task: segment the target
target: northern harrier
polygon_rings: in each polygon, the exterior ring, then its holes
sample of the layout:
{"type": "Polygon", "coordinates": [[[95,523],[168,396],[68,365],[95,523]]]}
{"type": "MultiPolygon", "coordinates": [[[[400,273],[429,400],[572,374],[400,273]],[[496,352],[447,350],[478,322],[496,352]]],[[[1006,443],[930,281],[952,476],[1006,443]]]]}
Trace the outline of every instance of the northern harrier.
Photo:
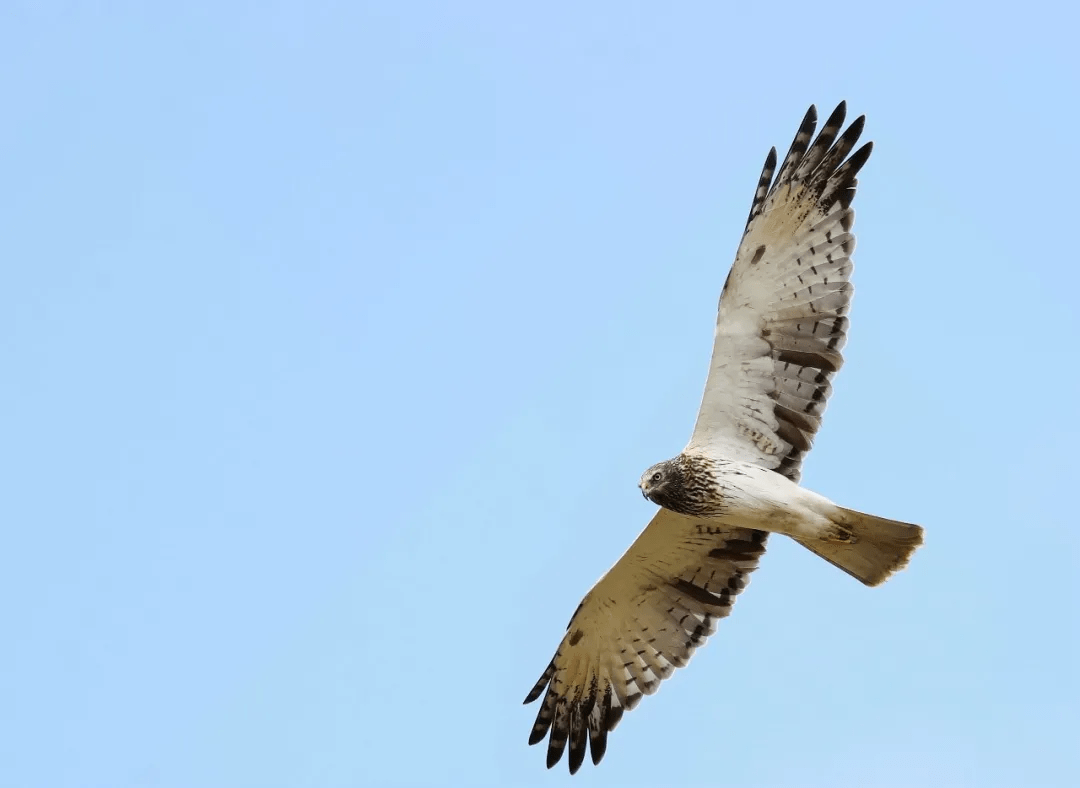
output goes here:
{"type": "Polygon", "coordinates": [[[704,395],[692,437],[682,453],[647,470],[638,483],[644,496],[662,507],[623,556],[583,598],[556,653],[525,702],[544,696],[529,741],[534,745],[549,735],[547,767],[559,761],[569,742],[569,770],[574,774],[583,762],[588,739],[594,764],[604,756],[608,734],[623,715],[691,656],[727,614],[764,552],[769,531],[787,535],[865,584],[875,587],[904,566],[922,541],[922,528],[849,510],[799,486],[801,463],[820,425],[834,374],[841,365],[851,296],[853,200],[857,174],[870,155],[871,142],[851,154],[865,123],[860,116],[841,134],[846,104],[838,105],[815,140],[816,109],[811,105],[779,170],[775,148],[770,151],[756,189],[744,234],[720,299],[713,352],[704,395]]]}

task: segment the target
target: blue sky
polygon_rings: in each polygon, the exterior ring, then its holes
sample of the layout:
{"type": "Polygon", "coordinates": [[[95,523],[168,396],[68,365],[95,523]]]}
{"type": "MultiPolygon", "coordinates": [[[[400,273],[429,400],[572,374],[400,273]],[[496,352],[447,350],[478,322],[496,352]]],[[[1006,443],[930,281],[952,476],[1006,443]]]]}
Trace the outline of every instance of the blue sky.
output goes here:
{"type": "Polygon", "coordinates": [[[879,786],[1065,786],[1079,783],[1080,546],[1074,492],[1080,275],[1070,240],[1078,225],[1076,11],[1035,2],[1007,9],[978,4],[833,5],[482,3],[8,3],[0,11],[0,211],[2,408],[0,598],[0,784],[7,786],[165,786],[552,785],[571,779],[525,743],[537,707],[521,705],[582,596],[653,514],[635,487],[640,472],[686,443],[704,382],[716,304],[768,146],[786,147],[809,103],[865,113],[875,152],[859,180],[855,300],[845,366],[802,481],[838,503],[925,525],[928,542],[907,572],[871,591],[794,545],[775,538],[749,589],[695,660],[623,720],[599,769],[585,764],[576,785],[879,786]]]}

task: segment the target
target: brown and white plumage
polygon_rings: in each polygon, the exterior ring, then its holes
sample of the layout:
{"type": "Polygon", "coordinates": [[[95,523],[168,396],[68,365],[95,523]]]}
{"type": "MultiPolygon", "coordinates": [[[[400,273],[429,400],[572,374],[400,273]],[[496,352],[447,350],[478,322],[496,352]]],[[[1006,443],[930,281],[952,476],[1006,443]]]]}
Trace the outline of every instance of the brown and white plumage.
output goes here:
{"type": "Polygon", "coordinates": [[[842,133],[846,105],[839,104],[815,140],[816,110],[811,107],[777,173],[775,148],[767,157],[740,245],[720,299],[713,354],[703,399],[691,440],[681,455],[647,469],[640,482],[643,494],[662,507],[637,540],[582,600],[552,661],[524,702],[544,697],[529,740],[532,745],[549,736],[547,763],[551,768],[568,748],[571,774],[582,765],[587,745],[596,764],[606,751],[606,738],[623,714],[689,658],[730,609],[764,552],[768,531],[787,534],[867,585],[878,585],[903,566],[922,540],[922,528],[845,509],[798,485],[802,461],[819,427],[846,337],[854,238],[851,234],[856,175],[871,153],[869,143],[852,153],[864,124],[861,116],[842,133]]]}

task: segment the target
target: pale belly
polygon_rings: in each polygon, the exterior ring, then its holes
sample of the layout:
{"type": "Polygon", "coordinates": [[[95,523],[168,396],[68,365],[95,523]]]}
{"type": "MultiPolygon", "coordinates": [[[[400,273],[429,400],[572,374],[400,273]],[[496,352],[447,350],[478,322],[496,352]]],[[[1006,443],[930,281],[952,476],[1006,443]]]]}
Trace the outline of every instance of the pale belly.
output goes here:
{"type": "Polygon", "coordinates": [[[732,525],[785,534],[795,537],[817,539],[823,538],[836,527],[828,515],[837,509],[836,504],[774,472],[749,463],[719,460],[715,464],[714,472],[716,484],[722,492],[721,502],[716,512],[709,517],[732,525]]]}

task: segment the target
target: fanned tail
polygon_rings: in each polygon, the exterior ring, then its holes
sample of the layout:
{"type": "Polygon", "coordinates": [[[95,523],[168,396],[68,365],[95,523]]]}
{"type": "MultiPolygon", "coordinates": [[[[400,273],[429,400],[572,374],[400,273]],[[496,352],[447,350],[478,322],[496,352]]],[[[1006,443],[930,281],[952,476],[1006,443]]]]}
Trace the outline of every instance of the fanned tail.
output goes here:
{"type": "Polygon", "coordinates": [[[795,539],[808,549],[869,586],[879,586],[892,575],[906,566],[912,555],[923,543],[923,529],[919,526],[837,507],[833,520],[851,535],[849,542],[795,539]]]}

